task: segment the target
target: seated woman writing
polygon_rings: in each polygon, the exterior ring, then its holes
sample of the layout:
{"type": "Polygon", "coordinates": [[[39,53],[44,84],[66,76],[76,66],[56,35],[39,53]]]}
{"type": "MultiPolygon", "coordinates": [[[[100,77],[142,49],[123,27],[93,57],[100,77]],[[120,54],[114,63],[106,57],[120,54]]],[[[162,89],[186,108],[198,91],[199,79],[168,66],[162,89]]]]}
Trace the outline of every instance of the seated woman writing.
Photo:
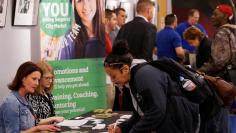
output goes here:
{"type": "MultiPolygon", "coordinates": [[[[54,71],[52,67],[52,66],[49,65],[47,61],[43,60],[39,62],[38,61],[37,65],[42,71],[42,77],[40,81],[40,85],[36,88],[35,92],[32,95],[31,93],[27,95],[27,100],[30,104],[31,105],[36,116],[36,123],[37,123],[41,120],[39,119],[43,119],[51,117],[55,117],[54,99],[53,98],[52,92],[54,81],[54,71]]],[[[60,118],[59,116],[58,118],[60,118]]]]}

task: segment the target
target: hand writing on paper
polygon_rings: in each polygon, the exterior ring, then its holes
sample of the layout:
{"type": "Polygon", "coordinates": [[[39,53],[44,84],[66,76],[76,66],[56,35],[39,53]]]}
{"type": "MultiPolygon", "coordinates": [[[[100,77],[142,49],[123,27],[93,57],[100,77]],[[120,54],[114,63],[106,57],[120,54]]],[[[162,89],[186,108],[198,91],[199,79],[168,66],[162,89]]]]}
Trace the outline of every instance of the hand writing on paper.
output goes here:
{"type": "Polygon", "coordinates": [[[55,117],[50,117],[45,119],[41,119],[39,122],[39,125],[49,124],[62,122],[64,119],[64,117],[54,116],[55,117]]]}
{"type": "Polygon", "coordinates": [[[121,133],[121,130],[119,126],[117,126],[117,123],[114,123],[108,126],[108,132],[111,133],[121,133]]]}
{"type": "Polygon", "coordinates": [[[54,125],[39,125],[36,127],[40,130],[38,131],[48,131],[53,132],[60,131],[62,130],[58,127],[54,125]]]}

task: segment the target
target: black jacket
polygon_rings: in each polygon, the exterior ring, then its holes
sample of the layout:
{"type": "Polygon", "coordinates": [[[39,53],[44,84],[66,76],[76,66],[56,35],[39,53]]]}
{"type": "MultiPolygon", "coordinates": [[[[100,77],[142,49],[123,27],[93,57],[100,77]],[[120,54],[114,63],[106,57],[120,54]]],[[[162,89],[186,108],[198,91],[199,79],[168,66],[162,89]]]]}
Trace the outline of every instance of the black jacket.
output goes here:
{"type": "Polygon", "coordinates": [[[197,68],[201,68],[199,67],[203,66],[203,64],[208,62],[210,58],[211,54],[211,41],[206,37],[204,37],[201,41],[199,47],[197,49],[196,60],[196,64],[197,68]]]}
{"type": "Polygon", "coordinates": [[[188,101],[185,97],[181,96],[180,90],[177,88],[179,87],[177,83],[172,81],[168,74],[152,66],[148,65],[144,65],[136,71],[137,67],[132,68],[131,73],[131,79],[129,83],[131,88],[132,93],[138,103],[139,106],[145,115],[141,116],[139,115],[135,109],[131,118],[127,121],[119,125],[124,133],[130,132],[131,133],[150,133],[151,131],[155,131],[158,133],[194,133],[197,127],[199,118],[199,114],[198,105],[195,104],[188,101]]]}
{"type": "Polygon", "coordinates": [[[154,47],[155,44],[156,28],[153,24],[150,23],[145,21],[143,18],[139,17],[135,17],[133,20],[123,26],[122,27],[119,31],[118,36],[117,34],[116,40],[118,40],[122,39],[127,40],[130,51],[134,58],[139,59],[144,59],[148,61],[152,60],[152,51],[154,47]]]}

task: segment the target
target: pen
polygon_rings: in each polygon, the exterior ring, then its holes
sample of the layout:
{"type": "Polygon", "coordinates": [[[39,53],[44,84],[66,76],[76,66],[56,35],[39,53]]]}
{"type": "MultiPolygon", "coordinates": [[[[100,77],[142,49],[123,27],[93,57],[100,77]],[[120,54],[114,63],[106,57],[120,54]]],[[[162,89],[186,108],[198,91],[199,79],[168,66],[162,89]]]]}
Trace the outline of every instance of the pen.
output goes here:
{"type": "Polygon", "coordinates": [[[114,133],[115,133],[115,129],[117,125],[117,120],[114,125],[113,132],[114,133]]]}

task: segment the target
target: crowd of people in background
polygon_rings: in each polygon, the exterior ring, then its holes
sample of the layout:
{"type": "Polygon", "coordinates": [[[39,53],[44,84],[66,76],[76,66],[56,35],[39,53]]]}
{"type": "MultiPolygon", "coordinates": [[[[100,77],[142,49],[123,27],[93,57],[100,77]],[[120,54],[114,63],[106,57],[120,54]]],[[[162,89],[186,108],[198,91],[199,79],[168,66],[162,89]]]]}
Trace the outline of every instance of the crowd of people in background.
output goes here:
{"type": "MultiPolygon", "coordinates": [[[[158,103],[157,101],[165,102],[170,97],[164,97],[166,93],[158,92],[154,92],[169,86],[159,86],[157,84],[168,85],[168,83],[162,83],[165,79],[162,74],[162,72],[157,72],[158,74],[152,68],[148,68],[149,72],[145,71],[145,68],[137,71],[135,75],[133,72],[136,64],[153,61],[151,54],[156,54],[158,59],[166,58],[171,58],[183,65],[188,65],[200,72],[215,76],[219,76],[227,81],[232,82],[231,80],[224,75],[228,64],[235,66],[236,56],[236,41],[234,32],[235,26],[231,24],[233,13],[232,7],[226,4],[221,4],[216,7],[212,14],[211,18],[213,26],[218,28],[213,38],[209,38],[205,28],[198,22],[200,18],[200,11],[197,9],[190,9],[187,15],[188,19],[184,22],[178,24],[178,16],[173,13],[165,15],[165,27],[158,32],[156,31],[156,27],[151,24],[153,4],[150,0],[139,0],[136,6],[137,14],[135,18],[129,22],[122,25],[123,26],[118,25],[119,31],[115,39],[111,39],[116,41],[111,41],[113,46],[111,53],[107,56],[104,62],[104,66],[107,73],[111,78],[112,82],[116,85],[115,98],[113,109],[116,110],[133,110],[134,114],[130,120],[115,127],[112,125],[109,126],[109,132],[149,132],[153,131],[169,133],[182,131],[174,128],[180,126],[177,123],[169,121],[168,118],[156,118],[161,114],[166,117],[170,108],[167,103],[158,103]],[[167,110],[166,114],[160,110],[165,109],[167,110]],[[144,124],[148,128],[141,128],[144,124]],[[157,80],[162,76],[162,80],[157,80]],[[124,39],[126,42],[119,41],[124,39]],[[193,54],[194,58],[189,56],[193,54]],[[194,62],[194,64],[190,64],[190,62],[194,62]],[[151,83],[155,81],[155,85],[151,83]],[[154,98],[161,98],[158,100],[154,98]],[[160,113],[153,113],[156,111],[160,113]],[[173,132],[169,130],[174,129],[173,132]],[[161,124],[156,124],[160,122],[161,124]]],[[[228,123],[229,108],[225,107],[220,107],[215,115],[211,118],[206,120],[202,120],[199,128],[195,130],[195,132],[206,133],[214,132],[221,133],[225,133],[229,132],[228,123]]],[[[180,119],[184,120],[184,116],[176,114],[183,118],[180,119]]],[[[114,38],[115,37],[111,34],[110,38],[114,38]]],[[[115,17],[115,11],[113,11],[114,15],[115,17]]]]}

